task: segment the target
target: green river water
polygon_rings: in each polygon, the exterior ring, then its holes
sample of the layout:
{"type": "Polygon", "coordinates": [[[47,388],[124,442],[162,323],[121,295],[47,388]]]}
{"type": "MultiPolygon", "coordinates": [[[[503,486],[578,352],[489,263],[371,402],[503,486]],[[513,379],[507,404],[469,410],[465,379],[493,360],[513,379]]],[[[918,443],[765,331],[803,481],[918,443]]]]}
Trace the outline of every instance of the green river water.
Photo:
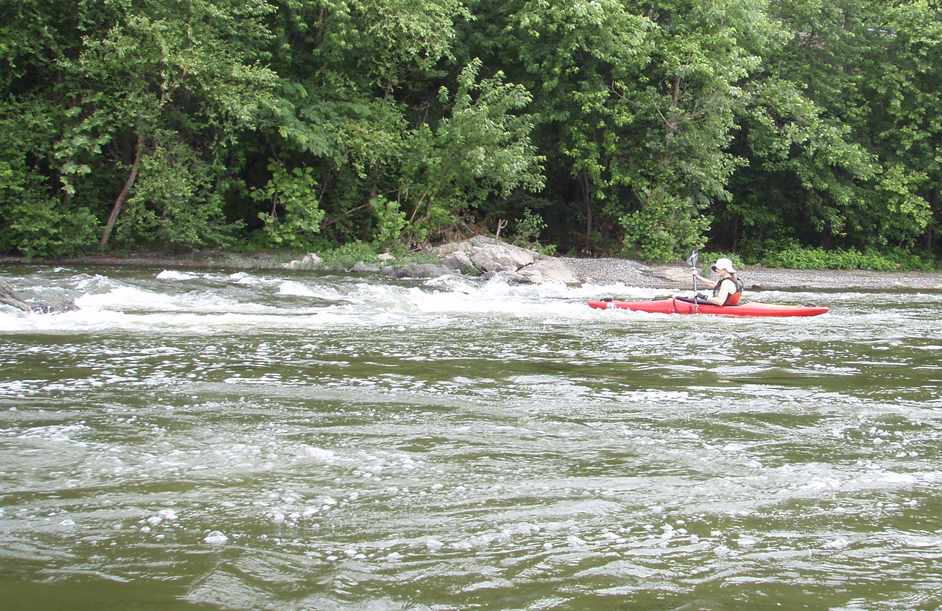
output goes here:
{"type": "Polygon", "coordinates": [[[207,272],[149,269],[6,267],[0,274],[30,300],[77,298],[78,311],[56,315],[28,314],[0,307],[0,593],[3,609],[166,609],[170,608],[391,609],[936,609],[942,605],[942,293],[763,293],[747,295],[755,301],[828,304],[830,314],[808,319],[743,319],[655,315],[589,309],[584,300],[607,295],[648,298],[662,292],[626,286],[523,286],[460,277],[394,281],[380,276],[207,272]]]}

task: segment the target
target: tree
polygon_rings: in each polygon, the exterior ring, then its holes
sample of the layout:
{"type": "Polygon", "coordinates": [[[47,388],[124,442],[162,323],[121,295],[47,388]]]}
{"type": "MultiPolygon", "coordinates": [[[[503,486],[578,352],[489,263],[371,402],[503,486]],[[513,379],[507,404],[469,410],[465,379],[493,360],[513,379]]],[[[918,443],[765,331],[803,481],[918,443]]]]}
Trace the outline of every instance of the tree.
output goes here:
{"type": "MultiPolygon", "coordinates": [[[[62,67],[73,88],[70,116],[56,150],[65,192],[74,196],[80,177],[90,173],[90,162],[120,164],[126,168],[127,175],[110,211],[99,245],[105,248],[124,205],[127,201],[142,170],[168,175],[184,167],[195,175],[209,176],[210,186],[226,173],[222,163],[226,150],[237,143],[242,132],[257,129],[261,117],[272,105],[271,93],[276,75],[258,62],[270,36],[262,19],[274,10],[266,1],[190,0],[175,2],[141,2],[131,12],[118,11],[117,1],[103,0],[100,7],[86,6],[87,34],[75,60],[62,60],[62,67]]],[[[185,189],[192,214],[167,208],[167,200],[179,193],[158,194],[158,181],[152,181],[148,192],[155,197],[146,202],[137,196],[138,206],[151,206],[153,215],[186,219],[185,229],[175,233],[176,223],[164,224],[164,239],[185,246],[198,246],[214,240],[219,231],[212,221],[220,217],[220,198],[205,186],[185,189]]]]}
{"type": "Polygon", "coordinates": [[[732,180],[733,199],[719,213],[722,222],[716,233],[735,245],[741,233],[759,247],[763,239],[795,239],[813,244],[863,246],[906,244],[925,231],[931,215],[929,206],[933,129],[931,117],[939,109],[928,84],[935,65],[919,56],[938,52],[938,15],[921,2],[891,5],[873,0],[843,0],[826,4],[807,0],[786,0],[771,5],[787,36],[763,51],[763,67],[749,87],[736,146],[738,153],[750,159],[750,167],[742,169],[732,180]],[[924,35],[912,35],[921,28],[924,35]]]}
{"type": "Polygon", "coordinates": [[[648,3],[580,0],[563,4],[523,0],[511,3],[481,2],[482,20],[493,22],[474,48],[487,50],[489,60],[510,56],[515,66],[507,72],[534,91],[533,113],[537,122],[537,140],[547,154],[553,174],[549,179],[566,201],[576,200],[583,244],[590,245],[622,228],[624,245],[658,259],[674,258],[692,245],[701,244],[708,221],[703,212],[712,201],[728,197],[726,181],[741,161],[728,151],[741,91],[737,84],[760,64],[746,43],[768,36],[773,27],[759,4],[736,0],[708,4],[681,1],[648,3]],[[658,238],[654,238],[648,228],[658,225],[658,238]],[[568,173],[568,185],[560,180],[560,172],[568,173]]]}
{"type": "Polygon", "coordinates": [[[478,79],[481,62],[474,59],[460,74],[454,96],[444,87],[439,91],[442,105],[450,105],[450,113],[433,126],[423,123],[413,130],[407,140],[396,190],[397,200],[410,211],[408,231],[413,242],[422,242],[455,224],[462,212],[478,207],[491,193],[507,197],[517,188],[538,192],[543,186],[541,159],[530,140],[532,124],[528,117],[515,116],[514,112],[524,108],[530,101],[530,96],[522,86],[504,83],[501,72],[488,79],[478,79]]]}

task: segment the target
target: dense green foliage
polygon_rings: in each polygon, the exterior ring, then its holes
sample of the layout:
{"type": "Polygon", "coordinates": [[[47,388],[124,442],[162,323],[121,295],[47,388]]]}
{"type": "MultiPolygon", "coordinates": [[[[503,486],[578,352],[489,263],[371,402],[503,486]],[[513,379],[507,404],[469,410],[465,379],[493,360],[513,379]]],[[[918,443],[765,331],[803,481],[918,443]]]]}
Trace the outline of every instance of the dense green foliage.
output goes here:
{"type": "Polygon", "coordinates": [[[706,244],[757,261],[796,265],[918,266],[938,253],[934,236],[942,219],[942,95],[942,14],[933,0],[568,0],[88,0],[78,3],[24,0],[0,6],[0,252],[57,256],[115,246],[187,249],[223,245],[326,250],[347,243],[401,249],[509,224],[511,240],[577,254],[624,254],[668,262],[706,244]]]}
{"type": "Polygon", "coordinates": [[[759,265],[767,267],[815,270],[835,269],[846,270],[898,271],[916,270],[929,271],[935,269],[935,261],[921,253],[910,251],[899,247],[887,248],[880,251],[870,247],[862,251],[854,248],[845,249],[841,248],[827,249],[816,247],[803,246],[795,242],[785,242],[774,244],[766,244],[764,248],[745,253],[700,251],[700,264],[704,273],[708,273],[710,265],[718,258],[723,257],[730,258],[737,269],[750,265],[759,265]]]}
{"type": "Polygon", "coordinates": [[[838,249],[826,250],[820,247],[814,248],[793,246],[769,252],[757,262],[769,267],[783,267],[797,269],[857,269],[881,271],[916,270],[928,271],[935,267],[933,260],[899,249],[890,249],[879,252],[873,249],[868,249],[862,252],[856,249],[838,249]]]}

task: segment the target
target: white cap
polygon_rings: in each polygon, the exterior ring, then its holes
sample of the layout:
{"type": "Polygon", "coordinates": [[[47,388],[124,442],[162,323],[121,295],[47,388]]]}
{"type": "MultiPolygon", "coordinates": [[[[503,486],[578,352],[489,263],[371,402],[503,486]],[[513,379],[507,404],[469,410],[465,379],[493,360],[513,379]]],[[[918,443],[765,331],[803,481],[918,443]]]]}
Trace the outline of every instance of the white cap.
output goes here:
{"type": "Polygon", "coordinates": [[[736,273],[736,272],[730,259],[726,258],[720,258],[710,267],[714,271],[720,270],[724,270],[730,273],[736,273]]]}

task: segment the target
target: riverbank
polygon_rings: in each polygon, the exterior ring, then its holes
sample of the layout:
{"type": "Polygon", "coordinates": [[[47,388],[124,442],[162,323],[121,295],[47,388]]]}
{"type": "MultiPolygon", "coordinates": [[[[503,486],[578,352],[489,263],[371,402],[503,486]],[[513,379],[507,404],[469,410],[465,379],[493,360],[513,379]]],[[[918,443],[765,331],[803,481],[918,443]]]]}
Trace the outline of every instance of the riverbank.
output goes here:
{"type": "MultiPolygon", "coordinates": [[[[942,290],[942,272],[878,272],[862,270],[798,270],[752,266],[741,269],[739,274],[748,289],[783,290],[813,289],[818,290],[942,290]]],[[[285,270],[292,260],[303,256],[266,253],[245,254],[216,251],[175,255],[145,253],[126,256],[89,256],[47,260],[31,260],[20,257],[0,257],[0,266],[24,265],[147,267],[159,267],[171,269],[220,269],[254,271],[285,270]]],[[[690,271],[681,263],[670,265],[652,265],[629,259],[613,258],[540,257],[568,269],[577,282],[583,284],[607,284],[622,283],[629,286],[662,289],[690,289],[690,271]]]]}
{"type": "MultiPolygon", "coordinates": [[[[820,290],[942,290],[942,272],[877,272],[862,270],[797,270],[752,266],[739,269],[739,275],[748,289],[785,290],[815,289],[820,290]]],[[[561,258],[583,283],[607,284],[621,282],[631,286],[668,289],[691,288],[691,277],[689,268],[681,264],[669,265],[649,265],[632,260],[613,258],[591,259],[561,258]]]]}

